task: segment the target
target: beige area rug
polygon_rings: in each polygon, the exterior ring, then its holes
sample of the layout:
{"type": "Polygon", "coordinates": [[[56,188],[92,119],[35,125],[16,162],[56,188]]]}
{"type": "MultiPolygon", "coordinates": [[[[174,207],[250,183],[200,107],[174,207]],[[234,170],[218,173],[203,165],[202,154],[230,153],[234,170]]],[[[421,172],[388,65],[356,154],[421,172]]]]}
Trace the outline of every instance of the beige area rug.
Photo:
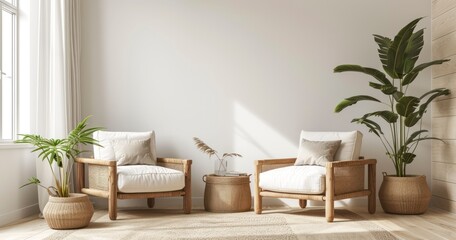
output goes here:
{"type": "Polygon", "coordinates": [[[328,239],[380,239],[384,240],[397,239],[392,234],[375,224],[354,213],[347,210],[335,210],[336,221],[332,223],[326,223],[323,209],[297,210],[266,211],[259,216],[252,212],[236,213],[212,213],[201,211],[195,211],[191,214],[187,215],[175,210],[127,210],[119,211],[118,220],[110,221],[106,211],[97,211],[89,227],[77,230],[65,230],[61,231],[49,230],[44,238],[48,240],[57,239],[168,239],[219,239],[223,240],[240,239],[252,240],[261,239],[317,239],[321,240],[328,239]]]}

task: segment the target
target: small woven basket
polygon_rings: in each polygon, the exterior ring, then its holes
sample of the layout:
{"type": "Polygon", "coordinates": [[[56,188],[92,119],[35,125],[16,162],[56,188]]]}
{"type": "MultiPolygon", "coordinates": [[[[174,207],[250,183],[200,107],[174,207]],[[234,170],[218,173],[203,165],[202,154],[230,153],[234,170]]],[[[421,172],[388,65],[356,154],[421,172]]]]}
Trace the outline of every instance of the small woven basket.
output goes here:
{"type": "Polygon", "coordinates": [[[94,209],[92,204],[86,194],[73,193],[68,197],[54,197],[50,196],[48,202],[43,210],[43,214],[46,221],[49,227],[53,229],[69,229],[82,228],[88,226],[93,215],[94,209]]]}

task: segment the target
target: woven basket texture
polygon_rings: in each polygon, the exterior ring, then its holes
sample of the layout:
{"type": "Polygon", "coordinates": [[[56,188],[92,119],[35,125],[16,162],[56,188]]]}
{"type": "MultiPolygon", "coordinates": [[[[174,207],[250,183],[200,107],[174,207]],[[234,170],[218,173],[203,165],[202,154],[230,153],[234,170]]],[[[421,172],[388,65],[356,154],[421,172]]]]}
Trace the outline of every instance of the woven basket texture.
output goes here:
{"type": "Polygon", "coordinates": [[[46,221],[49,227],[53,229],[73,229],[86,227],[89,224],[94,212],[93,206],[86,194],[80,194],[74,193],[67,197],[54,197],[50,196],[48,202],[43,210],[43,214],[46,221]]]}
{"type": "Polygon", "coordinates": [[[410,176],[404,177],[384,176],[382,184],[379,191],[379,197],[381,205],[384,211],[388,213],[403,214],[421,214],[427,211],[431,197],[431,193],[426,181],[425,176],[410,176]]]}

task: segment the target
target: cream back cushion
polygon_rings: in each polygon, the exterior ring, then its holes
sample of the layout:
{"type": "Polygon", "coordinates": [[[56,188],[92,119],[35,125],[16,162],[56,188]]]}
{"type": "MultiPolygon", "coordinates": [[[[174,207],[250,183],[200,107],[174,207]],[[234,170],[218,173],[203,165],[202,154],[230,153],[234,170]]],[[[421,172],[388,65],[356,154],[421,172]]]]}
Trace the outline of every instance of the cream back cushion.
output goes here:
{"type": "Polygon", "coordinates": [[[117,165],[156,165],[151,157],[150,144],[150,139],[145,140],[115,140],[111,141],[114,150],[115,156],[115,160],[117,161],[117,165]]]}
{"type": "Polygon", "coordinates": [[[313,141],[330,141],[341,140],[341,143],[339,147],[334,156],[334,161],[349,160],[356,160],[359,158],[360,154],[362,139],[362,133],[358,131],[346,132],[321,132],[301,131],[300,140],[300,146],[301,146],[303,139],[313,141]]]}
{"type": "Polygon", "coordinates": [[[326,162],[331,162],[334,160],[334,156],[340,145],[341,140],[329,141],[310,141],[305,139],[301,139],[300,142],[299,150],[297,159],[294,165],[316,165],[325,166],[326,162]]]}
{"type": "MultiPolygon", "coordinates": [[[[142,162],[138,164],[156,165],[156,158],[155,135],[154,131],[148,132],[120,132],[98,131],[93,133],[93,138],[99,141],[99,143],[104,147],[94,146],[94,159],[111,160],[123,160],[127,160],[138,161],[145,161],[148,163],[142,162]],[[140,159],[136,159],[133,155],[134,152],[138,152],[140,159]],[[150,153],[146,155],[145,151],[149,151],[150,153]],[[125,146],[129,143],[134,145],[125,146]],[[143,145],[146,144],[150,145],[148,147],[143,145]],[[117,158],[116,155],[116,149],[117,151],[117,158]]],[[[117,165],[125,165],[122,161],[117,165]]]]}

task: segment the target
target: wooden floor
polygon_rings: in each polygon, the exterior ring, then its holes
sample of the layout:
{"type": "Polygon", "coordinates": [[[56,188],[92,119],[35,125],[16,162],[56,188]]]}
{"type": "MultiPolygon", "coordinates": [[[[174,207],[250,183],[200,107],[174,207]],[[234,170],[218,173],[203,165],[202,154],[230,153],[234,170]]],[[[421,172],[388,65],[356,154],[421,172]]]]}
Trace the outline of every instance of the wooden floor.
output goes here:
{"type": "MultiPolygon", "coordinates": [[[[433,208],[429,209],[424,215],[396,215],[383,213],[381,210],[372,215],[367,212],[367,209],[349,208],[351,211],[356,213],[373,222],[379,226],[387,230],[400,239],[427,239],[431,240],[446,239],[456,239],[456,214],[450,213],[439,209],[433,208]]],[[[28,237],[33,236],[38,237],[40,232],[46,231],[48,228],[44,221],[31,221],[37,218],[35,217],[31,217],[21,221],[21,222],[0,228],[0,235],[3,240],[5,236],[9,236],[5,239],[29,239],[28,237]]],[[[104,210],[98,210],[95,214],[106,214],[104,210]]],[[[335,223],[327,223],[330,224],[337,224],[337,219],[335,219],[335,223]]]]}
{"type": "Polygon", "coordinates": [[[456,214],[435,208],[430,208],[425,214],[419,215],[397,215],[384,213],[381,209],[375,214],[371,215],[364,209],[354,209],[350,209],[350,210],[374,222],[400,239],[426,239],[430,240],[449,239],[456,240],[456,214]]]}

